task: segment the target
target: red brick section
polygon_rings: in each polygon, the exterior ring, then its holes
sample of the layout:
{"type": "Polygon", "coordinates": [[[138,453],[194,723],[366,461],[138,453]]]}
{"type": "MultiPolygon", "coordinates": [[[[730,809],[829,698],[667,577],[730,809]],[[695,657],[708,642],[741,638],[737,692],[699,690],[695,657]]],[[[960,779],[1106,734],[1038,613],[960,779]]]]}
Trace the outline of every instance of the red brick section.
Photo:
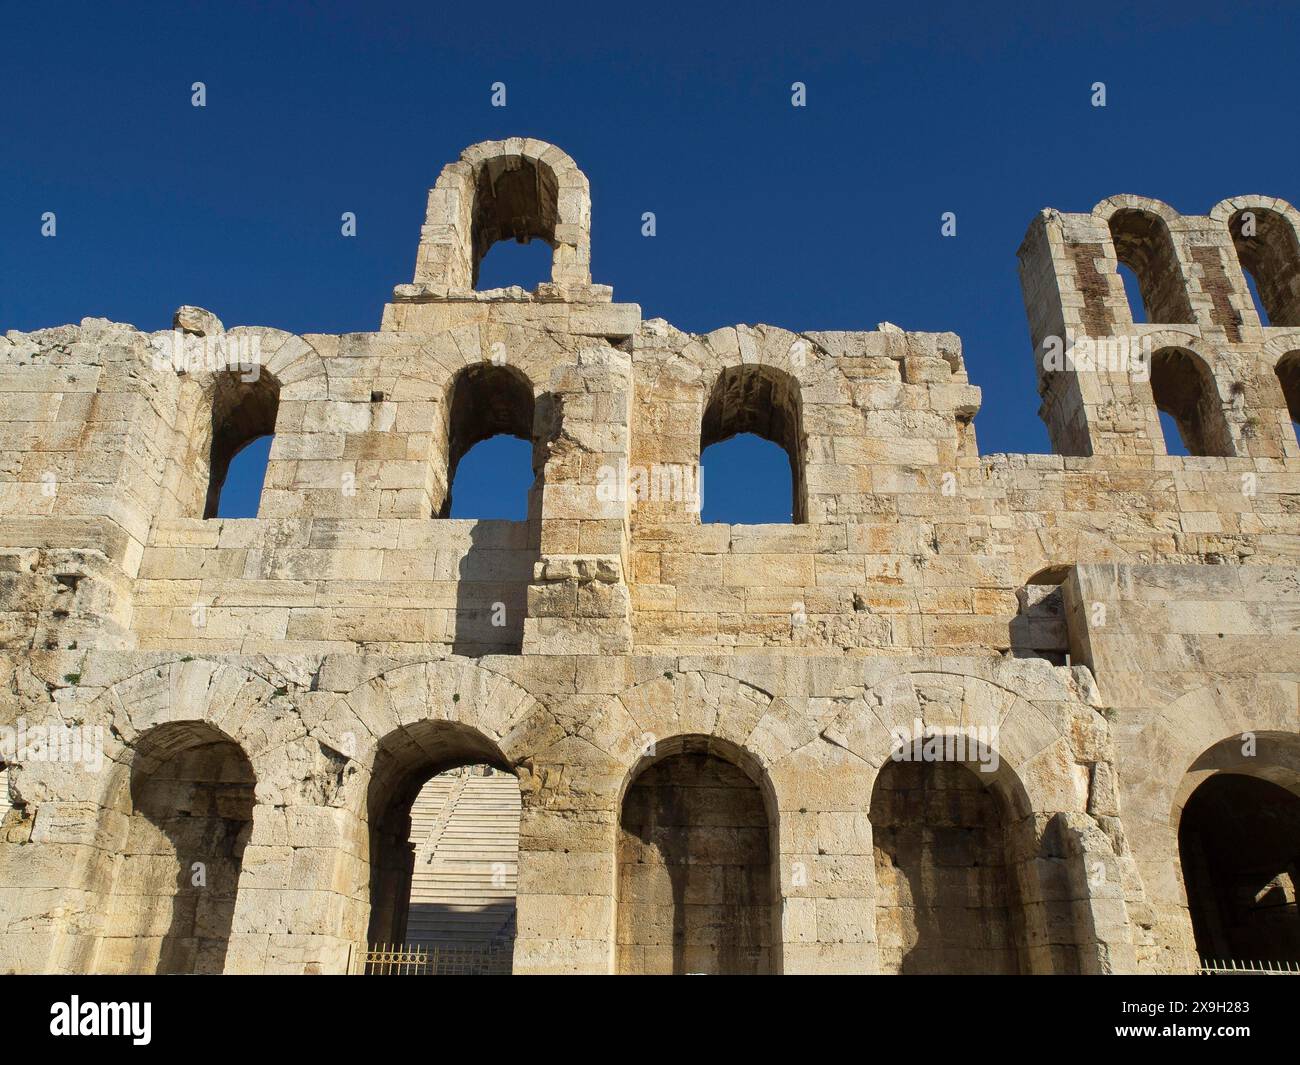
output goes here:
{"type": "Polygon", "coordinates": [[[1210,246],[1192,246],[1191,251],[1193,261],[1202,268],[1202,287],[1212,300],[1212,318],[1215,324],[1224,327],[1229,342],[1239,342],[1241,338],[1239,313],[1232,307],[1230,297],[1232,287],[1222,263],[1218,250],[1210,246]]]}
{"type": "Polygon", "coordinates": [[[1107,277],[1097,269],[1096,262],[1105,255],[1101,244],[1068,244],[1070,255],[1075,268],[1076,283],[1085,300],[1082,315],[1082,323],[1085,334],[1093,336],[1109,335],[1114,320],[1106,304],[1109,287],[1107,277]]]}

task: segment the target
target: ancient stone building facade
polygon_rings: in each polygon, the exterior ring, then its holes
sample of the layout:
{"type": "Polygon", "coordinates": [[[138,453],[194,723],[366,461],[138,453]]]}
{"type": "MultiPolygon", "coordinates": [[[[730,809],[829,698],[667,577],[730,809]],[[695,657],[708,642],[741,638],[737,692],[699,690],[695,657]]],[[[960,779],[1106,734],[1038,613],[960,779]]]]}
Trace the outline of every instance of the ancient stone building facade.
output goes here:
{"type": "Polygon", "coordinates": [[[788,331],[761,325],[687,335],[591,281],[589,183],[563,151],[529,138],[472,146],[431,189],[412,283],[397,286],[376,333],[295,336],[183,308],[171,334],[96,319],[0,339],[0,715],[5,791],[0,846],[0,972],[352,972],[368,943],[402,941],[413,856],[411,805],[429,778],[459,766],[484,764],[515,775],[520,794],[513,972],[1187,972],[1201,954],[1297,952],[1294,833],[1300,778],[1298,526],[1300,522],[1300,214],[1280,200],[1241,196],[1195,218],[1129,195],[1074,216],[1045,210],[1031,225],[1019,257],[1052,455],[980,455],[973,425],[980,401],[954,334],[788,331]],[[749,431],[787,450],[794,488],[790,525],[703,525],[688,486],[703,447],[749,431]],[[535,476],[526,522],[447,518],[456,464],[474,443],[503,431],[532,442],[535,476]],[[554,251],[552,278],[534,291],[474,289],[485,250],[503,238],[544,240],[554,251]],[[275,434],[257,518],[212,517],[229,458],[253,436],[275,434]],[[1134,322],[1117,266],[1138,275],[1147,322],[1134,322]],[[1176,420],[1192,456],[1166,454],[1160,410],[1176,420]],[[1253,275],[1269,324],[1256,313],[1246,275],[1253,275]]]}

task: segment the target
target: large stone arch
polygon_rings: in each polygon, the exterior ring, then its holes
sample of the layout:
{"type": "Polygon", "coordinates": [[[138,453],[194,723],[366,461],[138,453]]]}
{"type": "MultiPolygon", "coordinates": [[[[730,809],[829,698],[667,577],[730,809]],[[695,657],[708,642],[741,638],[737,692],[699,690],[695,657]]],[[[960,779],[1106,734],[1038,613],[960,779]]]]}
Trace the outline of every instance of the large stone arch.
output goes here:
{"type": "MultiPolygon", "coordinates": [[[[692,669],[667,669],[610,699],[590,717],[579,735],[606,756],[591,785],[602,789],[604,817],[608,818],[600,876],[610,897],[614,893],[617,820],[628,785],[664,751],[674,752],[687,744],[717,753],[760,783],[776,840],[773,861],[780,884],[770,900],[782,927],[777,951],[780,971],[865,971],[873,964],[871,936],[863,921],[869,915],[870,853],[864,781],[860,765],[852,755],[820,737],[813,721],[784,698],[774,696],[758,683],[724,672],[728,665],[720,662],[692,669]]],[[[605,942],[605,964],[612,967],[612,896],[608,938],[605,942]]],[[[744,667],[730,664],[736,674],[744,667]]]]}
{"type": "Polygon", "coordinates": [[[226,969],[243,866],[242,859],[252,829],[255,775],[246,753],[231,736],[202,721],[174,720],[152,726],[135,738],[106,798],[101,815],[102,838],[111,849],[111,884],[93,971],[109,973],[218,974],[226,969]]]}
{"type": "Polygon", "coordinates": [[[1253,775],[1292,787],[1291,774],[1296,766],[1295,736],[1300,733],[1300,706],[1297,699],[1297,678],[1287,675],[1272,677],[1227,677],[1195,688],[1150,711],[1139,731],[1125,738],[1121,752],[1119,783],[1124,800],[1126,833],[1153,912],[1151,943],[1142,958],[1144,968],[1189,972],[1196,966],[1196,955],[1178,849],[1178,826],[1183,806],[1198,784],[1213,774],[1226,771],[1253,775]],[[1247,733],[1257,737],[1258,763],[1230,756],[1235,745],[1238,756],[1247,733]],[[1124,770],[1130,765],[1139,768],[1132,774],[1124,770]]]}
{"type": "Polygon", "coordinates": [[[624,782],[617,806],[614,972],[622,973],[694,973],[755,974],[781,972],[780,880],[778,802],[770,779],[755,756],[739,745],[716,736],[678,735],[656,741],[624,782]]]}
{"type": "MultiPolygon", "coordinates": [[[[243,971],[247,954],[240,914],[247,903],[245,893],[253,876],[242,875],[257,863],[258,820],[275,794],[276,751],[306,732],[288,700],[289,681],[268,664],[157,656],[152,664],[104,685],[73,704],[80,725],[98,730],[103,742],[103,771],[93,776],[63,773],[32,790],[43,799],[49,816],[66,819],[61,841],[69,851],[62,890],[63,923],[53,938],[49,967],[56,971],[82,971],[92,967],[106,935],[112,934],[110,913],[141,781],[163,765],[172,773],[176,758],[195,760],[191,752],[225,746],[247,769],[238,773],[224,762],[190,766],[188,780],[213,785],[242,780],[248,785],[248,808],[236,818],[252,822],[225,863],[232,866],[240,889],[227,920],[224,971],[243,971]]],[[[219,890],[233,894],[232,868],[216,869],[219,890]]],[[[31,769],[59,773],[59,767],[46,764],[31,769]]],[[[129,967],[133,962],[123,956],[117,960],[129,967]]]]}
{"type": "MultiPolygon", "coordinates": [[[[339,839],[333,882],[344,885],[336,901],[340,931],[351,948],[353,970],[375,922],[371,907],[377,886],[393,885],[376,878],[375,851],[376,825],[396,809],[400,816],[426,778],[455,765],[485,763],[519,777],[523,803],[517,908],[518,936],[526,937],[536,922],[537,890],[525,887],[546,882],[533,868],[534,850],[546,852],[549,848],[526,832],[528,810],[539,798],[531,761],[539,729],[545,731],[547,718],[532,696],[505,676],[471,660],[455,657],[397,665],[379,672],[332,700],[314,731],[322,743],[334,749],[352,751],[356,774],[348,779],[328,817],[335,823],[339,839]]],[[[398,918],[389,915],[387,927],[398,918]]]]}
{"type": "Polygon", "coordinates": [[[1118,806],[1114,794],[1109,732],[1088,688],[1073,671],[1059,670],[1031,661],[1021,661],[976,674],[969,664],[910,672],[842,690],[843,708],[823,727],[822,735],[860,758],[869,795],[874,793],[882,768],[920,732],[982,737],[986,755],[961,759],[988,781],[987,788],[998,796],[1008,841],[1007,852],[1020,907],[1020,968],[1031,972],[1124,971],[1133,966],[1124,898],[1127,856],[1107,831],[1117,829],[1118,806]],[[1032,685],[1041,694],[1030,700],[1016,689],[1032,685]]]}

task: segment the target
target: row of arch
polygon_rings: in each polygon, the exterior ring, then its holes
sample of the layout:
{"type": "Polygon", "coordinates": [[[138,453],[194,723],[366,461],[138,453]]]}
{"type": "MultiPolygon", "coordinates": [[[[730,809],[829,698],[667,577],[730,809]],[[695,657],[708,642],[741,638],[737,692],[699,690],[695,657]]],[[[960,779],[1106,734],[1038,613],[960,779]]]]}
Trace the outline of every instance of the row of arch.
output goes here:
{"type": "MultiPolygon", "coordinates": [[[[1098,726],[1095,713],[1054,702],[1027,704],[997,679],[938,674],[902,674],[843,705],[834,720],[817,725],[779,698],[722,675],[686,673],[642,682],[585,719],[583,749],[611,760],[592,764],[593,782],[621,771],[623,782],[596,805],[616,810],[614,884],[589,883],[584,890],[618,897],[610,962],[623,971],[783,970],[794,965],[808,912],[823,912],[848,941],[873,923],[883,971],[1075,971],[1093,934],[1084,913],[1095,890],[1108,899],[1118,887],[1093,887],[1093,865],[1113,865],[1109,844],[1079,854],[1074,827],[1099,835],[1079,808],[1071,737],[1098,726]],[[881,756],[882,731],[925,704],[926,721],[998,722],[1000,764],[987,774],[980,759],[881,756]],[[798,889],[801,863],[814,883],[843,883],[846,897],[810,898],[798,889]],[[818,804],[850,815],[806,812],[802,796],[808,780],[818,781],[818,804]],[[645,749],[645,735],[669,736],[645,749]]],[[[546,855],[580,842],[553,836],[558,823],[544,798],[554,769],[539,769],[526,739],[554,728],[525,692],[469,661],[406,665],[378,676],[325,708],[319,737],[280,731],[294,715],[264,713],[280,694],[274,683],[230,666],[184,661],[137,674],[105,693],[122,743],[93,836],[113,861],[85,867],[111,881],[77,887],[101,895],[106,921],[94,965],[107,970],[213,970],[230,944],[230,929],[292,931],[299,904],[265,906],[278,889],[306,895],[320,859],[345,864],[322,871],[323,882],[354,884],[340,936],[353,940],[401,938],[403,889],[410,875],[409,805],[425,779],[459,765],[484,764],[519,777],[525,840],[547,839],[546,855]],[[284,813],[329,835],[293,860],[293,874],[262,864],[284,813]],[[241,865],[249,843],[260,848],[251,886],[241,865]],[[354,752],[346,728],[375,735],[354,752]],[[257,895],[238,921],[242,895],[257,895]]],[[[1190,800],[1209,776],[1253,776],[1300,795],[1300,746],[1292,731],[1260,732],[1252,757],[1235,757],[1231,742],[1203,738],[1230,721],[1196,718],[1193,730],[1173,707],[1169,743],[1207,753],[1170,759],[1169,816],[1175,834],[1184,820],[1205,838],[1194,844],[1213,854],[1250,833],[1224,830],[1216,809],[1250,813],[1240,796],[1210,806],[1206,825],[1190,800]]],[[[1230,897],[1170,852],[1186,876],[1192,912],[1221,911],[1220,926],[1243,923],[1230,897]]],[[[1267,869],[1287,840],[1261,823],[1252,866],[1228,855],[1245,877],[1267,869]]],[[[1285,718],[1290,704],[1257,695],[1218,704],[1285,718]]],[[[1162,814],[1139,804],[1125,815],[1142,835],[1162,814]]],[[[1264,878],[1256,895],[1290,891],[1280,867],[1264,878]]],[[[1157,886],[1167,877],[1155,866],[1143,874],[1157,886]]],[[[241,955],[225,968],[251,966],[241,955]]]]}
{"type": "MultiPolygon", "coordinates": [[[[617,839],[615,969],[627,973],[761,973],[779,971],[781,936],[778,814],[770,781],[755,759],[740,747],[711,737],[687,736],[666,740],[625,785],[620,797],[617,839]]],[[[237,742],[210,724],[180,722],[157,725],[137,739],[126,789],[115,806],[122,840],[97,967],[105,970],[168,973],[223,972],[256,804],[254,767],[237,742]]],[[[1012,836],[1025,831],[1024,798],[999,794],[1002,784],[984,784],[976,771],[954,763],[888,762],[877,780],[872,809],[879,888],[877,919],[885,971],[1019,971],[1024,945],[1011,869],[1017,860],[1012,836]],[[924,893],[938,879],[932,899],[924,893]]],[[[368,796],[370,942],[397,943],[406,941],[413,863],[410,816],[414,797],[431,776],[476,763],[512,772],[497,746],[476,731],[445,722],[422,722],[382,740],[368,796]]]]}
{"type": "MultiPolygon", "coordinates": [[[[434,518],[453,516],[453,492],[459,467],[476,447],[502,437],[522,442],[524,448],[491,453],[496,462],[487,479],[499,491],[508,487],[527,495],[521,506],[505,504],[507,516],[519,519],[536,516],[552,413],[547,395],[540,395],[522,369],[484,361],[459,370],[447,387],[442,430],[446,441],[446,468],[434,477],[434,518]]],[[[752,438],[744,461],[762,463],[757,480],[772,501],[764,520],[805,522],[807,514],[804,468],[806,451],[799,383],[788,373],[773,367],[749,365],[727,368],[718,375],[701,416],[700,454],[741,436],[752,438]]],[[[250,383],[233,374],[218,375],[213,392],[207,464],[208,480],[202,517],[254,516],[270,450],[265,442],[275,434],[281,387],[274,374],[263,373],[250,383]],[[238,501],[223,495],[234,465],[244,456],[254,457],[254,465],[239,474],[241,497],[238,501]]],[[[719,493],[726,491],[731,480],[726,471],[718,470],[719,493]]],[[[709,514],[710,520],[731,521],[725,509],[709,514]]]]}
{"type": "MultiPolygon", "coordinates": [[[[1234,456],[1238,450],[1215,376],[1205,358],[1190,346],[1165,346],[1152,351],[1149,368],[1149,384],[1153,404],[1158,415],[1166,453],[1199,456],[1234,456]]],[[[1300,369],[1300,349],[1286,351],[1272,367],[1294,429],[1300,434],[1300,369]]]]}
{"type": "MultiPolygon", "coordinates": [[[[627,782],[620,797],[616,849],[614,970],[625,973],[768,973],[782,970],[778,814],[769,779],[745,750],[707,736],[683,736],[667,742],[627,782]]],[[[880,972],[1006,974],[1028,971],[1029,869],[1046,845],[1035,841],[1032,814],[1006,777],[986,778],[973,765],[924,759],[919,745],[911,756],[883,764],[869,806],[876,881],[875,920],[880,972]]],[[[255,809],[253,766],[236,741],[209,724],[161,724],[139,737],[120,814],[122,840],[97,967],[113,972],[222,973],[255,809]]],[[[1245,768],[1226,739],[1191,766],[1174,812],[1181,870],[1197,950],[1205,957],[1299,962],[1300,810],[1294,757],[1245,768]]],[[[427,778],[453,767],[481,763],[512,772],[497,747],[480,734],[443,722],[422,724],[382,743],[369,793],[369,941],[406,942],[412,873],[410,805],[427,778]],[[412,735],[423,754],[409,753],[412,735]]]]}
{"type": "MultiPolygon", "coordinates": [[[[449,383],[446,405],[446,468],[435,504],[434,517],[452,517],[455,480],[463,460],[478,446],[500,437],[519,442],[515,452],[496,451],[484,456],[493,466],[486,479],[498,493],[508,487],[523,498],[503,515],[520,519],[536,515],[545,461],[545,396],[539,400],[529,379],[517,368],[483,363],[460,370],[449,383]]],[[[744,487],[752,496],[755,480],[769,501],[759,520],[805,522],[808,512],[805,479],[806,444],[799,382],[786,372],[773,367],[749,365],[723,369],[713,385],[701,419],[700,455],[737,437],[748,438],[742,464],[759,470],[744,487]]],[[[1227,457],[1238,453],[1213,373],[1203,357],[1189,346],[1162,347],[1151,355],[1150,387],[1168,453],[1227,457]]],[[[222,508],[222,492],[237,456],[251,453],[256,443],[274,435],[281,386],[269,372],[252,383],[222,378],[214,393],[204,517],[254,516],[269,451],[264,445],[259,453],[263,474],[245,472],[246,510],[222,508]]],[[[1286,352],[1273,367],[1293,423],[1300,423],[1300,351],[1286,352]]],[[[745,523],[755,520],[732,500],[731,507],[704,509],[705,520],[745,523]]],[[[706,481],[725,492],[736,476],[721,466],[706,481]]],[[[485,470],[474,469],[475,479],[482,482],[485,470]]]]}
{"type": "MultiPolygon", "coordinates": [[[[1114,253],[1123,275],[1127,270],[1133,283],[1127,285],[1132,321],[1167,324],[1197,324],[1188,293],[1185,268],[1162,212],[1150,207],[1122,206],[1110,213],[1107,221],[1114,253]]],[[[1225,218],[1245,285],[1251,291],[1262,325],[1280,327],[1300,325],[1300,246],[1293,223],[1284,213],[1266,206],[1239,207],[1225,218]]],[[[1226,301],[1227,293],[1215,291],[1214,278],[1207,276],[1205,285],[1213,302],[1216,322],[1234,330],[1241,320],[1226,301]]],[[[1204,269],[1210,265],[1199,256],[1196,263],[1204,269]]]]}

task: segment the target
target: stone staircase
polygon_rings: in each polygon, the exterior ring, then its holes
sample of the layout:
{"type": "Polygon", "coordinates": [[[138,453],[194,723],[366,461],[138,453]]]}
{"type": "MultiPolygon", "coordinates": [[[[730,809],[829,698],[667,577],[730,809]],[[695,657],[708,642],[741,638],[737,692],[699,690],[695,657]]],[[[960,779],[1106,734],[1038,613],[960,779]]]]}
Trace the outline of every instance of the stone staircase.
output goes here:
{"type": "Polygon", "coordinates": [[[407,943],[441,947],[479,947],[513,940],[520,808],[518,781],[509,774],[475,767],[455,770],[431,778],[422,789],[412,807],[412,843],[415,855],[406,938],[407,943]]]}

